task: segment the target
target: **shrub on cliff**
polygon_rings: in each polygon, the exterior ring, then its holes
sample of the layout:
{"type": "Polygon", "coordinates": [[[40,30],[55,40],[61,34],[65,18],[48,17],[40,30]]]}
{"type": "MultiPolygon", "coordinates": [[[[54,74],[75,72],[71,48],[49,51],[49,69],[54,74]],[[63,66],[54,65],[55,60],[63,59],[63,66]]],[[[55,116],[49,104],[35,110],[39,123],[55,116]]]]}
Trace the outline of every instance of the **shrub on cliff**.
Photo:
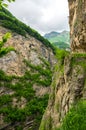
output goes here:
{"type": "Polygon", "coordinates": [[[2,38],[2,40],[0,42],[0,57],[4,56],[6,54],[11,51],[12,51],[16,50],[12,47],[4,47],[4,45],[7,41],[7,39],[11,37],[11,34],[10,33],[6,33],[2,38]]]}
{"type": "Polygon", "coordinates": [[[59,130],[86,130],[86,101],[79,101],[77,104],[72,107],[68,113],[63,121],[62,125],[60,129],[56,129],[59,130]]]}

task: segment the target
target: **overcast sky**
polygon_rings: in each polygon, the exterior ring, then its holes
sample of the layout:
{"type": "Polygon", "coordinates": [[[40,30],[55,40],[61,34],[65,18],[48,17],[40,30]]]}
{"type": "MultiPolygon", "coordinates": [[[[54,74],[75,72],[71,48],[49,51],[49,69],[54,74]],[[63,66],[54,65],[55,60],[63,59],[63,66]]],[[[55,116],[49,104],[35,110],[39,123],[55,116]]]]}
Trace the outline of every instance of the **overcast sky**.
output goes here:
{"type": "Polygon", "coordinates": [[[68,19],[69,13],[68,8],[68,4],[67,0],[16,0],[16,2],[9,4],[9,9],[13,14],[14,15],[19,19],[42,34],[47,33],[53,31],[58,31],[69,30],[68,19]]]}

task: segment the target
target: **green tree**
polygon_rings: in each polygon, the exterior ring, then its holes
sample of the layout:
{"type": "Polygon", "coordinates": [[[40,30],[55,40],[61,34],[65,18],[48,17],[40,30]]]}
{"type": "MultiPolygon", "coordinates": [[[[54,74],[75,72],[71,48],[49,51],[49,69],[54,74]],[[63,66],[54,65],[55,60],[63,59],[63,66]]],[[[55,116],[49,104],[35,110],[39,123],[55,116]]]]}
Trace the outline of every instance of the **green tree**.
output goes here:
{"type": "MultiPolygon", "coordinates": [[[[0,0],[0,8],[5,7],[9,6],[4,2],[4,0],[0,0]]],[[[6,0],[6,1],[10,2],[14,2],[16,0],[6,0]]]]}
{"type": "Polygon", "coordinates": [[[11,34],[10,33],[6,33],[2,38],[2,40],[0,42],[0,57],[4,56],[6,54],[11,51],[12,51],[16,50],[12,47],[4,47],[4,45],[7,41],[7,39],[11,37],[11,34]]]}
{"type": "MultiPolygon", "coordinates": [[[[10,33],[6,33],[2,38],[2,40],[0,42],[0,57],[1,57],[11,51],[14,51],[14,48],[12,47],[3,47],[4,45],[7,41],[7,39],[11,37],[11,34],[10,33]]],[[[4,0],[0,0],[0,9],[2,9],[2,7],[7,7],[8,6],[5,2],[8,2],[6,1],[10,2],[14,2],[16,0],[7,0],[4,2],[4,0]]]]}

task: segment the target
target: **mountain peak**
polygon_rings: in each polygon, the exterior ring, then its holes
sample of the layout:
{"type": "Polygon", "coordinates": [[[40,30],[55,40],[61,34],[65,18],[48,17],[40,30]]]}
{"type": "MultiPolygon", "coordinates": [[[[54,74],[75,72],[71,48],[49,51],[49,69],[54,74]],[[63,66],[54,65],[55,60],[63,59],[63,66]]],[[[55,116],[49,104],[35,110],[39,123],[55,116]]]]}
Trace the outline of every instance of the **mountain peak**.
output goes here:
{"type": "Polygon", "coordinates": [[[57,31],[53,31],[49,33],[47,33],[43,36],[46,38],[48,38],[55,37],[61,33],[55,32],[57,31]]]}
{"type": "Polygon", "coordinates": [[[69,41],[70,41],[69,38],[70,40],[69,36],[69,32],[65,30],[61,32],[59,32],[53,31],[44,35],[45,38],[47,39],[54,45],[61,49],[66,49],[70,48],[69,41]]]}

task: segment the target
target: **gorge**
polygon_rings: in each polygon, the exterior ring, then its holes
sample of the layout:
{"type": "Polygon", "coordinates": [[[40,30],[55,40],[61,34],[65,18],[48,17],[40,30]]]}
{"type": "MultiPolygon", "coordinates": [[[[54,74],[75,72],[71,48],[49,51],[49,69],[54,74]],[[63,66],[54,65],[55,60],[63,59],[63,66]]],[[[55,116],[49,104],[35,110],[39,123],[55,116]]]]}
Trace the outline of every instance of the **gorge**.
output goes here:
{"type": "Polygon", "coordinates": [[[71,109],[73,105],[76,105],[80,101],[85,108],[84,113],[84,118],[81,119],[82,121],[86,119],[86,60],[86,0],[68,0],[69,6],[69,11],[70,15],[69,18],[71,45],[71,52],[67,52],[63,50],[55,49],[50,43],[34,30],[29,27],[18,20],[8,11],[5,9],[0,9],[0,42],[3,36],[6,32],[11,32],[12,36],[5,45],[5,47],[10,46],[14,47],[16,51],[12,51],[0,58],[0,130],[75,130],[77,126],[81,127],[76,129],[79,130],[86,130],[86,123],[81,121],[82,125],[77,125],[73,127],[75,122],[71,123],[71,128],[69,125],[68,129],[64,128],[60,128],[67,114],[71,109]]]}

